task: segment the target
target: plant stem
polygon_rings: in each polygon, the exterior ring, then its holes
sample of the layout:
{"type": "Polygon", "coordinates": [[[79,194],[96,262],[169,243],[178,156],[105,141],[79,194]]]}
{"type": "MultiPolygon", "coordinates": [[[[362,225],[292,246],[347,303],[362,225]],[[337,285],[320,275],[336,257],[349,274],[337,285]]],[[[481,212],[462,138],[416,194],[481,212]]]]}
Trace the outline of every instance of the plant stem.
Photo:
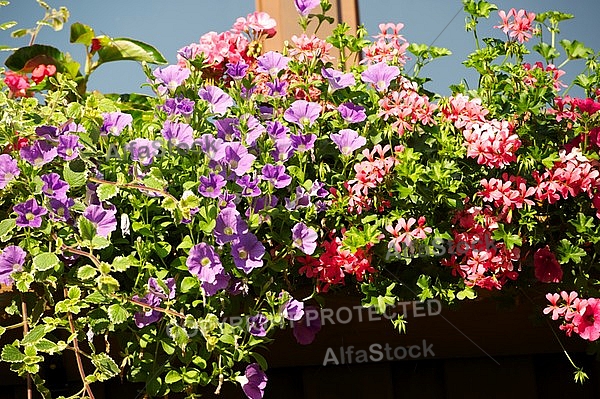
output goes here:
{"type": "MultiPolygon", "coordinates": [[[[23,336],[25,337],[29,331],[27,317],[28,319],[27,305],[23,298],[23,294],[21,294],[22,321],[23,331],[23,336]]],[[[27,399],[33,399],[32,377],[28,372],[27,377],[27,399]]]]}
{"type": "MultiPolygon", "coordinates": [[[[82,382],[87,393],[90,399],[95,399],[92,391],[90,386],[86,380],[86,377],[81,358],[75,326],[74,320],[71,312],[67,312],[70,329],[71,333],[73,336],[73,345],[78,369],[82,382]]],[[[65,297],[68,297],[68,292],[65,286],[64,291],[65,297]]]]}

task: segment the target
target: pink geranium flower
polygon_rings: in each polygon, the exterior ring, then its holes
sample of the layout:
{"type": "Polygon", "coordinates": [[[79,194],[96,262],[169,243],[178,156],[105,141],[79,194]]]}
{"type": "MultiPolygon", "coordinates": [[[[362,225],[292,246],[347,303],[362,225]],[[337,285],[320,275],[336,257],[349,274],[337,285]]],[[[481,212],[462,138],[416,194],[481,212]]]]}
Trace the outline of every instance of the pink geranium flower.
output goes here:
{"type": "Polygon", "coordinates": [[[576,313],[572,320],[575,327],[575,332],[581,336],[582,338],[590,341],[594,341],[600,338],[600,299],[592,298],[587,299],[587,305],[583,314],[576,313]]]}

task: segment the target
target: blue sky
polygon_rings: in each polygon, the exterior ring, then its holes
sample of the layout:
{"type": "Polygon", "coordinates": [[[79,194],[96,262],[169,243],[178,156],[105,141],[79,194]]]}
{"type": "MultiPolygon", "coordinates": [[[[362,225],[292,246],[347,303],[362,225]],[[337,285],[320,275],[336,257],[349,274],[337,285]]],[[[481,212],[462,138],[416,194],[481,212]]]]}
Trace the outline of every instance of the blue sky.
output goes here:
{"type": "MultiPolygon", "coordinates": [[[[204,33],[212,30],[221,31],[228,29],[238,16],[244,16],[254,10],[254,0],[172,0],[168,2],[155,0],[45,0],[53,7],[66,6],[72,14],[67,27],[58,33],[44,27],[36,43],[53,45],[82,61],[84,52],[81,48],[68,42],[70,23],[81,22],[92,26],[96,31],[114,37],[128,37],[144,41],[157,47],[170,62],[175,62],[177,49],[197,40],[204,33]]],[[[459,82],[463,76],[472,82],[475,76],[460,64],[474,47],[472,35],[464,31],[464,15],[462,11],[453,19],[462,6],[460,0],[359,0],[361,22],[365,24],[370,34],[377,34],[378,24],[384,22],[405,23],[404,36],[410,42],[430,44],[444,30],[434,45],[452,49],[453,56],[435,62],[424,69],[421,74],[434,79],[425,87],[443,94],[448,94],[448,85],[459,82]]],[[[540,12],[553,9],[574,14],[575,19],[563,23],[562,37],[572,40],[576,38],[595,50],[600,50],[600,35],[596,35],[600,6],[600,0],[499,0],[494,2],[502,9],[524,8],[529,11],[540,12]]],[[[92,76],[88,88],[107,92],[147,92],[139,87],[146,80],[138,64],[130,61],[102,65],[92,76]]],[[[34,0],[12,0],[10,5],[0,8],[0,21],[17,20],[22,28],[31,27],[44,12],[34,0]]],[[[501,37],[502,32],[491,27],[499,23],[499,18],[494,12],[489,20],[482,23],[485,28],[480,36],[501,37]]],[[[17,47],[27,44],[26,38],[12,39],[7,32],[0,31],[0,43],[17,47]]],[[[571,80],[582,65],[582,61],[573,61],[565,68],[568,74],[565,80],[571,80]]],[[[9,53],[0,53],[1,64],[9,53]]]]}

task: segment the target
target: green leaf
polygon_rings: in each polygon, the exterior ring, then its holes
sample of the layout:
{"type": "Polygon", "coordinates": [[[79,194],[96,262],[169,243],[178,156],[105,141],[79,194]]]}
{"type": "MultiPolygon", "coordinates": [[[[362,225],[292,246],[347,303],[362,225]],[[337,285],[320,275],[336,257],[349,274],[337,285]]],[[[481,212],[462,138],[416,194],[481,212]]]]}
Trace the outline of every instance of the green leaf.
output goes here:
{"type": "Polygon", "coordinates": [[[35,270],[40,271],[45,271],[53,268],[58,265],[60,261],[56,254],[48,252],[44,252],[37,255],[33,258],[33,266],[35,270]]]}
{"type": "Polygon", "coordinates": [[[260,367],[263,371],[268,369],[268,365],[266,360],[262,355],[253,352],[251,355],[257,362],[260,366],[260,367]]]}
{"type": "Polygon", "coordinates": [[[97,369],[95,374],[99,381],[105,381],[115,376],[119,373],[119,368],[115,361],[107,354],[102,352],[97,354],[92,355],[92,362],[97,369]]]}
{"type": "Polygon", "coordinates": [[[100,63],[123,60],[130,60],[155,64],[167,64],[167,60],[163,56],[157,49],[150,45],[143,42],[127,38],[116,38],[107,41],[98,51],[99,59],[100,63]]]}
{"type": "Polygon", "coordinates": [[[584,250],[579,247],[574,245],[567,239],[562,239],[559,244],[556,250],[559,256],[559,261],[562,265],[572,261],[577,264],[581,263],[583,256],[584,258],[587,254],[584,250]]]}
{"type": "Polygon", "coordinates": [[[93,223],[86,218],[82,216],[79,217],[77,222],[79,233],[81,237],[84,241],[92,241],[96,235],[96,228],[93,223]]]}
{"type": "Polygon", "coordinates": [[[31,330],[28,333],[23,339],[21,342],[22,345],[25,345],[34,344],[41,340],[47,333],[49,327],[45,325],[42,324],[35,327],[31,330]]]}
{"type": "Polygon", "coordinates": [[[81,267],[80,267],[77,272],[77,278],[80,280],[84,281],[89,280],[95,277],[97,273],[97,269],[90,265],[85,265],[81,267]]]}
{"type": "Polygon", "coordinates": [[[565,50],[569,59],[573,59],[586,58],[589,56],[594,54],[594,51],[590,48],[586,47],[583,43],[576,40],[572,41],[572,42],[566,39],[564,39],[559,42],[565,50]]]}
{"type": "Polygon", "coordinates": [[[98,186],[96,191],[99,199],[101,201],[105,201],[117,195],[119,191],[119,187],[115,184],[111,184],[103,183],[98,186]]]}
{"type": "Polygon", "coordinates": [[[176,383],[177,382],[181,380],[182,378],[181,374],[174,370],[170,370],[165,377],[165,383],[170,384],[176,383]]]}
{"type": "Polygon", "coordinates": [[[186,293],[198,287],[198,279],[194,277],[188,276],[187,276],[182,280],[180,289],[181,293],[186,293]]]}
{"type": "Polygon", "coordinates": [[[34,68],[40,64],[51,64],[56,66],[58,72],[64,72],[68,71],[67,64],[72,61],[56,48],[51,46],[35,44],[33,45],[20,48],[17,50],[5,60],[5,65],[10,69],[14,71],[31,72],[34,68]]]}
{"type": "Polygon", "coordinates": [[[0,337],[6,332],[6,328],[1,326],[0,327],[0,337]]]}
{"type": "Polygon", "coordinates": [[[127,256],[128,257],[119,256],[114,259],[111,266],[112,270],[116,271],[117,272],[123,272],[127,270],[131,266],[136,264],[136,262],[135,258],[131,255],[127,256]]]}
{"type": "Polygon", "coordinates": [[[3,31],[11,28],[17,25],[17,22],[15,21],[7,21],[9,22],[5,22],[1,24],[0,25],[0,30],[4,30],[3,31]]]}
{"type": "Polygon", "coordinates": [[[38,392],[42,397],[42,399],[50,399],[52,398],[51,393],[48,388],[45,387],[45,380],[42,379],[39,375],[35,374],[31,374],[32,379],[36,386],[36,388],[38,392]]]}
{"type": "Polygon", "coordinates": [[[76,22],[71,25],[70,36],[70,43],[80,43],[85,45],[90,46],[94,37],[95,37],[95,33],[93,29],[87,25],[77,22],[76,22]]]}
{"type": "Polygon", "coordinates": [[[184,349],[187,344],[189,340],[189,338],[186,330],[182,327],[178,325],[172,325],[169,330],[169,334],[170,336],[180,348],[184,349]]]}
{"type": "Polygon", "coordinates": [[[70,163],[64,164],[63,175],[65,181],[69,184],[71,188],[75,188],[84,186],[87,182],[87,172],[85,169],[82,171],[74,171],[71,167],[75,168],[76,165],[71,166],[70,163]]]}
{"type": "Polygon", "coordinates": [[[129,316],[129,312],[125,308],[118,304],[113,304],[108,307],[108,314],[110,321],[114,324],[120,324],[128,320],[129,316]]]}
{"type": "Polygon", "coordinates": [[[8,218],[10,219],[5,219],[0,222],[0,237],[6,236],[7,235],[15,228],[16,224],[16,219],[12,219],[8,218]]]}
{"type": "Polygon", "coordinates": [[[4,346],[2,350],[1,359],[6,362],[11,363],[16,363],[23,362],[27,356],[21,352],[18,348],[11,344],[4,346]]]}
{"type": "Polygon", "coordinates": [[[71,299],[77,300],[80,299],[81,295],[81,289],[77,286],[73,286],[69,288],[68,293],[68,297],[71,299]]]}

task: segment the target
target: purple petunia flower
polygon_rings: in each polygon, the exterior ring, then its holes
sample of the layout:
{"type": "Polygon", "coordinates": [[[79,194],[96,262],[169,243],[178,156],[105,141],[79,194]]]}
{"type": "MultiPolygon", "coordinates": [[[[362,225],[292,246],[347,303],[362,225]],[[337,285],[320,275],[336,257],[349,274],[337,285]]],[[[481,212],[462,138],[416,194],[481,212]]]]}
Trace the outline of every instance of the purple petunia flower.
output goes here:
{"type": "Polygon", "coordinates": [[[336,70],[332,68],[323,68],[321,73],[323,77],[327,79],[332,92],[333,91],[341,89],[355,85],[355,79],[353,73],[344,73],[340,71],[336,70]]]}
{"type": "Polygon", "coordinates": [[[218,198],[218,201],[217,206],[221,209],[227,208],[227,207],[236,209],[236,200],[239,198],[234,194],[229,192],[225,189],[222,193],[218,198]]]}
{"type": "Polygon", "coordinates": [[[292,229],[292,246],[298,248],[307,255],[312,255],[317,247],[316,241],[318,237],[317,233],[311,228],[307,226],[303,223],[299,222],[300,223],[296,223],[292,229]]]}
{"type": "Polygon", "coordinates": [[[0,189],[4,189],[10,182],[20,175],[20,169],[18,168],[17,161],[13,159],[10,155],[6,154],[0,154],[0,189]]]}
{"type": "Polygon", "coordinates": [[[198,188],[198,192],[203,196],[209,198],[217,198],[221,193],[222,189],[227,183],[224,177],[218,174],[211,173],[209,176],[201,176],[199,180],[200,180],[200,185],[198,188]]]}
{"type": "Polygon", "coordinates": [[[193,130],[191,126],[185,123],[172,122],[168,120],[163,123],[163,128],[161,131],[162,136],[168,143],[169,147],[173,147],[188,150],[192,148],[194,141],[193,134],[193,130]]]}
{"type": "Polygon", "coordinates": [[[51,198],[49,202],[51,209],[50,219],[56,221],[68,221],[71,219],[70,208],[75,204],[74,200],[70,198],[62,199],[51,198]]]}
{"type": "Polygon", "coordinates": [[[291,321],[299,321],[304,315],[304,303],[293,298],[290,298],[286,303],[282,305],[281,309],[281,313],[284,318],[291,321]]]}
{"type": "Polygon", "coordinates": [[[57,155],[57,148],[53,146],[47,142],[42,140],[38,140],[32,144],[24,147],[20,149],[20,156],[32,165],[38,167],[42,166],[52,161],[57,155]]]}
{"type": "Polygon", "coordinates": [[[302,17],[304,17],[308,16],[309,12],[313,9],[320,5],[320,0],[294,0],[294,4],[297,10],[302,17]]]}
{"type": "Polygon", "coordinates": [[[216,221],[216,225],[213,233],[215,237],[215,242],[219,245],[223,245],[236,239],[240,236],[248,232],[248,226],[242,219],[240,213],[235,208],[227,207],[222,209],[218,215],[216,221]]]}
{"type": "Polygon", "coordinates": [[[162,106],[157,107],[168,114],[168,116],[183,115],[181,116],[187,117],[191,116],[194,110],[195,105],[194,101],[189,99],[182,96],[180,96],[173,98],[167,98],[162,106]]]}
{"type": "Polygon", "coordinates": [[[324,198],[328,196],[329,195],[329,191],[325,188],[325,183],[317,181],[315,181],[311,187],[310,192],[309,190],[309,195],[313,196],[317,196],[319,198],[324,198]]]}
{"type": "Polygon", "coordinates": [[[302,186],[297,186],[295,192],[295,197],[293,200],[286,198],[285,208],[289,210],[295,210],[299,208],[306,207],[310,205],[310,197],[306,191],[302,186]]]}
{"type": "Polygon", "coordinates": [[[231,251],[235,266],[240,270],[247,274],[251,272],[253,269],[262,267],[265,263],[262,259],[265,253],[265,249],[262,243],[258,240],[254,234],[250,233],[247,233],[240,236],[232,242],[231,251]]]}
{"type": "Polygon", "coordinates": [[[57,153],[63,160],[68,161],[75,159],[79,156],[79,150],[85,148],[79,141],[79,136],[72,134],[63,134],[58,139],[59,141],[57,149],[57,153]]]}
{"type": "Polygon", "coordinates": [[[269,121],[267,122],[266,123],[266,130],[268,134],[271,138],[275,139],[283,137],[286,137],[289,132],[289,128],[278,121],[269,121]]]}
{"type": "Polygon", "coordinates": [[[25,202],[17,204],[13,207],[13,211],[17,213],[16,224],[19,227],[27,227],[38,228],[41,226],[42,220],[41,216],[47,214],[47,210],[39,205],[34,197],[25,202]]]}
{"type": "MultiPolygon", "coordinates": [[[[266,132],[266,129],[260,122],[257,118],[250,114],[242,115],[238,124],[233,129],[240,131],[243,127],[245,134],[245,139],[244,141],[246,145],[251,147],[255,145],[257,140],[266,132]]],[[[242,133],[239,134],[242,136],[242,133]]]]}
{"type": "Polygon", "coordinates": [[[222,115],[226,112],[228,108],[234,105],[234,101],[231,96],[230,96],[217,86],[208,85],[198,90],[199,97],[209,103],[209,107],[208,108],[211,113],[222,115]]]}
{"type": "Polygon", "coordinates": [[[206,243],[200,243],[191,248],[186,264],[190,273],[198,278],[201,282],[201,286],[207,296],[214,296],[219,290],[227,288],[229,283],[230,277],[224,270],[219,257],[212,246],[206,243]]]}
{"type": "Polygon", "coordinates": [[[178,65],[170,65],[162,69],[157,67],[153,72],[154,77],[156,78],[155,83],[158,83],[158,92],[162,95],[168,91],[172,93],[191,75],[191,71],[178,65]]]}
{"type": "Polygon", "coordinates": [[[346,156],[350,156],[353,152],[366,144],[366,138],[361,136],[355,131],[351,129],[342,129],[338,133],[334,133],[330,134],[331,140],[336,144],[342,155],[346,156]]]}
{"type": "Polygon", "coordinates": [[[27,254],[23,249],[18,246],[11,245],[3,249],[0,255],[0,284],[8,285],[12,283],[11,273],[21,271],[27,254]]]}
{"type": "Polygon", "coordinates": [[[151,164],[155,156],[158,155],[161,148],[161,143],[158,141],[151,140],[143,138],[138,138],[131,141],[126,145],[127,152],[129,150],[132,161],[137,161],[146,166],[151,164]]]}
{"type": "Polygon", "coordinates": [[[55,142],[57,141],[60,134],[60,133],[56,127],[47,125],[42,125],[37,127],[36,126],[35,132],[37,136],[51,142],[55,142]]]}
{"type": "Polygon", "coordinates": [[[347,102],[339,105],[338,110],[340,114],[344,120],[350,123],[358,123],[364,121],[366,118],[365,108],[359,105],[356,105],[351,102],[347,102]]]}
{"type": "Polygon", "coordinates": [[[229,166],[230,170],[234,172],[238,176],[242,176],[251,169],[253,163],[256,158],[256,156],[249,154],[247,148],[238,142],[233,142],[231,143],[227,143],[224,151],[225,155],[223,161],[229,166]]]}
{"type": "Polygon", "coordinates": [[[293,156],[295,150],[293,146],[292,139],[286,136],[282,136],[275,139],[274,146],[275,148],[271,151],[271,155],[276,162],[285,162],[293,156]]]}
{"type": "Polygon", "coordinates": [[[285,97],[287,94],[287,88],[290,84],[288,82],[284,80],[274,79],[274,81],[272,82],[267,82],[266,85],[269,89],[269,96],[274,97],[285,97]]]}
{"type": "Polygon", "coordinates": [[[238,128],[240,121],[238,118],[225,118],[221,119],[215,120],[213,123],[217,129],[217,136],[218,138],[228,142],[237,141],[241,140],[241,133],[238,128]]]}
{"type": "Polygon", "coordinates": [[[43,183],[42,192],[50,198],[61,200],[65,200],[67,197],[67,192],[70,188],[68,183],[60,179],[60,175],[56,173],[51,173],[40,176],[43,183]]]}
{"type": "Polygon", "coordinates": [[[374,86],[377,91],[385,91],[389,86],[392,80],[393,80],[400,75],[400,71],[398,67],[394,66],[389,66],[384,62],[374,64],[370,65],[361,75],[362,81],[366,83],[370,83],[374,86]]]}
{"type": "Polygon", "coordinates": [[[245,175],[236,179],[236,184],[240,186],[242,190],[240,194],[243,197],[255,197],[259,196],[262,192],[258,186],[259,180],[253,179],[249,175],[245,175]]]}
{"type": "MultiPolygon", "coordinates": [[[[136,301],[141,302],[153,307],[159,307],[162,303],[162,299],[173,299],[175,296],[175,282],[174,278],[168,278],[163,281],[169,292],[165,293],[162,287],[158,283],[158,279],[151,277],[148,281],[148,288],[149,292],[141,299],[137,294],[131,298],[136,301]]],[[[136,312],[134,315],[134,320],[137,327],[142,328],[155,322],[162,318],[162,313],[157,310],[146,308],[141,312],[136,312]]]]}
{"type": "Polygon", "coordinates": [[[285,165],[278,165],[266,164],[262,169],[261,179],[270,182],[276,188],[283,188],[289,185],[292,180],[291,176],[287,175],[285,172],[285,165]]]}
{"type": "Polygon", "coordinates": [[[314,340],[317,333],[321,330],[322,322],[321,323],[319,308],[312,306],[307,306],[304,310],[304,316],[300,320],[293,323],[293,334],[299,344],[304,345],[310,345],[314,340]]]}
{"type": "Polygon", "coordinates": [[[240,383],[243,391],[249,399],[262,399],[264,395],[264,391],[266,387],[268,379],[265,373],[262,371],[257,363],[253,363],[246,367],[244,375],[236,377],[236,381],[240,383]]]}
{"type": "Polygon", "coordinates": [[[284,113],[284,119],[290,123],[294,123],[303,128],[305,125],[312,126],[319,116],[322,110],[322,106],[320,104],[303,100],[296,100],[291,105],[284,113]]]}
{"type": "Polygon", "coordinates": [[[288,64],[291,59],[292,58],[286,57],[279,53],[274,51],[270,51],[257,58],[258,65],[256,69],[257,72],[266,73],[270,74],[272,76],[276,76],[279,72],[288,68],[288,64]]]}
{"type": "Polygon", "coordinates": [[[227,67],[226,74],[230,77],[235,80],[239,80],[243,79],[246,75],[249,65],[248,65],[242,61],[241,61],[237,63],[227,63],[226,66],[227,67]]]}
{"type": "Polygon", "coordinates": [[[195,140],[195,145],[199,146],[200,148],[207,156],[211,161],[220,161],[225,155],[225,147],[223,144],[223,140],[219,138],[216,138],[211,134],[208,133],[203,135],[198,139],[195,140]]]}
{"type": "Polygon", "coordinates": [[[81,132],[86,132],[86,130],[84,126],[80,124],[77,124],[73,122],[69,122],[60,126],[57,130],[60,135],[65,135],[65,134],[81,132]]]}
{"type": "Polygon", "coordinates": [[[248,332],[254,336],[263,337],[267,335],[266,328],[268,324],[268,318],[263,313],[258,313],[258,314],[248,317],[247,324],[248,332]]]}
{"type": "Polygon", "coordinates": [[[292,143],[292,147],[299,152],[303,152],[311,150],[314,146],[317,136],[313,134],[300,134],[298,135],[291,135],[290,138],[292,143]]]}
{"type": "Polygon", "coordinates": [[[107,210],[101,205],[92,204],[85,209],[83,216],[91,222],[96,228],[96,234],[103,237],[108,237],[112,232],[116,230],[117,225],[116,214],[116,209],[114,205],[111,205],[107,210]]]}
{"type": "Polygon", "coordinates": [[[119,136],[126,126],[131,126],[133,121],[133,117],[129,114],[117,111],[115,112],[103,113],[103,125],[100,130],[103,135],[111,134],[115,136],[119,136]]]}

